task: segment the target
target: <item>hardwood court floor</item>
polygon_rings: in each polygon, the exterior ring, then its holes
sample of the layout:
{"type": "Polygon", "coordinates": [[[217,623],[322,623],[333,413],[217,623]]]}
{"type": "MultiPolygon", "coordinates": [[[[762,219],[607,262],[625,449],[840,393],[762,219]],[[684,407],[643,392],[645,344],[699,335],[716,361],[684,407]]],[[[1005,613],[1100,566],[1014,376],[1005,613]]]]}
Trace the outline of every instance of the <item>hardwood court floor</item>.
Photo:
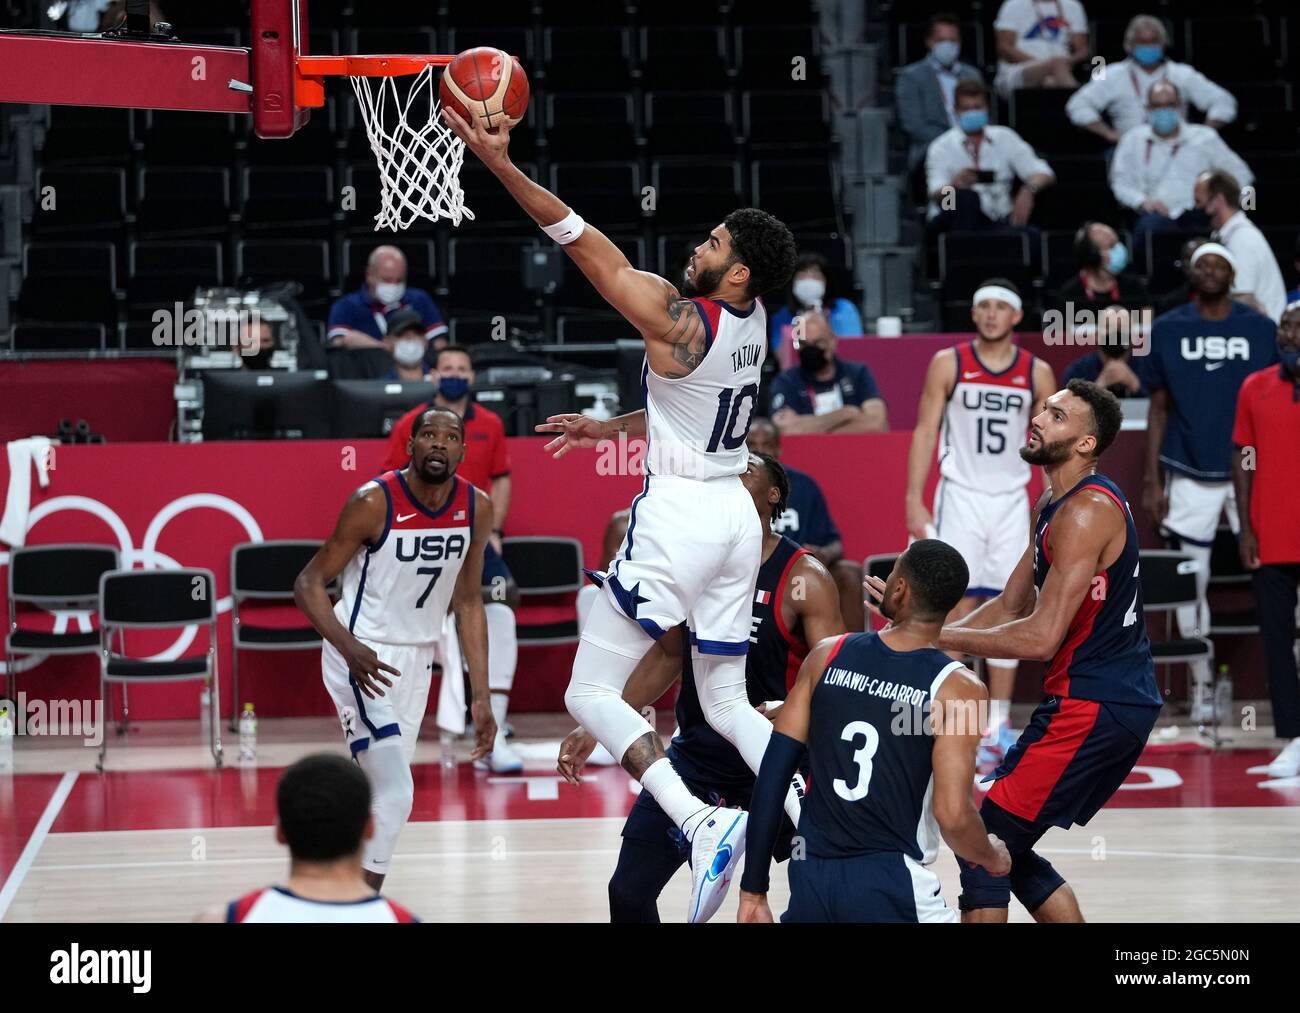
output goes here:
{"type": "MultiPolygon", "coordinates": [[[[264,721],[258,768],[212,769],[189,722],[143,726],[110,746],[110,772],[94,772],[92,749],[53,740],[21,742],[16,775],[0,775],[0,917],[7,921],[176,921],[283,877],[287,855],[273,840],[274,790],[280,767],[309,750],[340,750],[332,720],[264,721]]],[[[1074,885],[1087,918],[1098,921],[1295,921],[1300,915],[1300,778],[1270,782],[1260,768],[1271,755],[1267,735],[1238,733],[1237,747],[1212,753],[1185,742],[1149,749],[1128,784],[1088,827],[1048,833],[1041,850],[1074,885]]],[[[461,765],[449,772],[439,766],[432,727],[417,757],[415,808],[399,844],[387,892],[429,921],[606,921],[606,884],[616,862],[621,822],[634,797],[628,776],[616,768],[589,768],[587,781],[577,789],[552,777],[555,745],[568,724],[558,716],[522,716],[516,722],[528,767],[523,776],[495,777],[461,765]]],[[[689,884],[683,869],[665,889],[659,908],[664,921],[683,921],[689,884]]],[[[955,859],[945,850],[936,864],[950,906],[959,889],[955,859]]],[[[783,869],[773,874],[773,910],[783,911],[787,894],[783,869]]],[[[716,920],[734,919],[734,889],[716,920]]],[[[1013,921],[1028,918],[1014,903],[1013,921]]]]}

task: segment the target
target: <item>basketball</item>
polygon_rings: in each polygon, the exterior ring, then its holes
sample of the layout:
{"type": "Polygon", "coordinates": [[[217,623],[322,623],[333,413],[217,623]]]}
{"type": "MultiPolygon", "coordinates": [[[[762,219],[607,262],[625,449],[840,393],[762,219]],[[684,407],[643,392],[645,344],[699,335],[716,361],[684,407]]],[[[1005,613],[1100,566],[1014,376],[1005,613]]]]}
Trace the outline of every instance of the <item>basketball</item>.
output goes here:
{"type": "Polygon", "coordinates": [[[493,47],[477,47],[460,53],[444,70],[439,88],[442,104],[453,109],[467,121],[471,121],[471,114],[490,130],[494,132],[504,117],[521,118],[527,108],[530,92],[528,79],[517,58],[493,47]]]}

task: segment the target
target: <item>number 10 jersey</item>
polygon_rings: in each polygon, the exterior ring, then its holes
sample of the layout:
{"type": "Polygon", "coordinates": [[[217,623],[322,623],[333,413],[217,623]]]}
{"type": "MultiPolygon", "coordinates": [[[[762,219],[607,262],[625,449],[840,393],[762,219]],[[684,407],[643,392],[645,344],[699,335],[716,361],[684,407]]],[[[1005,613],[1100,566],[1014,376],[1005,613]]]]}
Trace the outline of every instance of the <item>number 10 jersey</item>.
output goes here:
{"type": "Polygon", "coordinates": [[[450,479],[452,486],[447,502],[438,511],[431,511],[415,499],[400,471],[389,471],[373,480],[385,493],[387,509],[384,531],[375,543],[358,551],[345,567],[340,577],[341,597],[335,607],[336,618],[357,637],[368,642],[399,645],[427,645],[440,641],[456,580],[469,550],[474,522],[474,485],[454,475],[450,479]]]}

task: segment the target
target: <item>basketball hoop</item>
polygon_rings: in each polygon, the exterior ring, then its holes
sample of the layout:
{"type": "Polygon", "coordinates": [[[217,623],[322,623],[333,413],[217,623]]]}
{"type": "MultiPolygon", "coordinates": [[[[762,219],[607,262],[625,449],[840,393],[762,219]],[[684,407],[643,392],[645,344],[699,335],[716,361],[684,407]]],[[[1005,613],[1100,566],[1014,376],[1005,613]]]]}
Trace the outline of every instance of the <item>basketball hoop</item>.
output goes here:
{"type": "Polygon", "coordinates": [[[376,229],[405,230],[421,217],[434,222],[447,218],[454,226],[476,217],[465,204],[459,177],[466,146],[442,120],[434,69],[450,63],[450,56],[301,56],[297,60],[297,92],[300,106],[322,105],[325,76],[347,76],[352,84],[379,173],[381,206],[375,217],[376,229]]]}

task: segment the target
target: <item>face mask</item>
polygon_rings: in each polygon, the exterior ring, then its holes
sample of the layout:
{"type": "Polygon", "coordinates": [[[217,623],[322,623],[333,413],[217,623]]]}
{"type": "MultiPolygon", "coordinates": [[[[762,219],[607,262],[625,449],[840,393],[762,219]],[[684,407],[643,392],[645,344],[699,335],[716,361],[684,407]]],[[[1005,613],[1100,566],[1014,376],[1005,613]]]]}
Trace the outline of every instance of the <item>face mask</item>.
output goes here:
{"type": "Polygon", "coordinates": [[[974,133],[983,129],[988,124],[988,114],[986,109],[978,109],[964,111],[958,117],[958,124],[961,130],[968,134],[974,133]]]}
{"type": "Polygon", "coordinates": [[[272,349],[267,348],[252,354],[243,356],[242,359],[244,368],[251,369],[265,369],[269,368],[271,357],[273,353],[272,349]]]}
{"type": "Polygon", "coordinates": [[[807,372],[814,373],[824,368],[827,363],[826,353],[820,346],[804,343],[799,348],[799,358],[801,367],[807,372]]]}
{"type": "Polygon", "coordinates": [[[1300,380],[1300,349],[1295,349],[1289,350],[1283,349],[1279,346],[1278,352],[1282,367],[1291,377],[1300,380]]]}
{"type": "Polygon", "coordinates": [[[1150,111],[1149,121],[1155,132],[1162,136],[1170,134],[1179,126],[1180,116],[1178,110],[1171,108],[1160,108],[1150,111]]]}
{"type": "Polygon", "coordinates": [[[957,59],[960,54],[960,42],[944,40],[938,42],[931,48],[931,52],[935,59],[943,66],[947,67],[952,65],[957,59]]]}
{"type": "Polygon", "coordinates": [[[411,366],[420,362],[425,354],[426,346],[425,340],[420,338],[410,338],[408,339],[400,339],[395,342],[393,352],[393,357],[398,364],[405,366],[411,366]]]}
{"type": "Polygon", "coordinates": [[[379,283],[374,286],[374,293],[377,300],[386,306],[399,303],[405,293],[406,287],[404,283],[379,283]]]}
{"type": "Polygon", "coordinates": [[[1129,262],[1129,252],[1123,243],[1117,243],[1108,250],[1107,259],[1107,269],[1114,274],[1118,274],[1126,268],[1129,262]]]}
{"type": "Polygon", "coordinates": [[[439,384],[439,391],[443,397],[449,400],[458,400],[466,395],[469,389],[469,379],[464,377],[441,377],[439,384]]]}
{"type": "Polygon", "coordinates": [[[815,278],[805,277],[794,280],[792,288],[793,294],[798,301],[805,306],[820,305],[825,293],[825,283],[815,278]]]}
{"type": "Polygon", "coordinates": [[[1156,45],[1138,45],[1134,50],[1133,57],[1142,67],[1153,67],[1163,59],[1164,54],[1163,47],[1156,45]]]}

